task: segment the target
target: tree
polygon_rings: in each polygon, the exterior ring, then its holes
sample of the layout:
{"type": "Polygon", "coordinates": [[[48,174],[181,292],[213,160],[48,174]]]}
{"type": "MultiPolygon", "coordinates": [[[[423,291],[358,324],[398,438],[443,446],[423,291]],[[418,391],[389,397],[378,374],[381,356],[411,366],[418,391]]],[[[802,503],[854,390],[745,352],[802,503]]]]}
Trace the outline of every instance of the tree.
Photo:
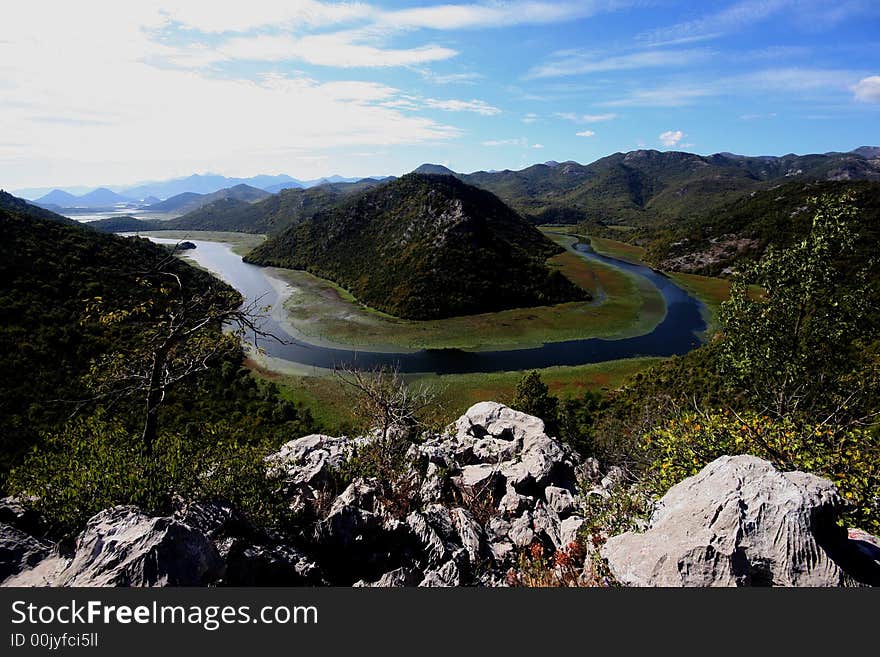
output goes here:
{"type": "Polygon", "coordinates": [[[158,432],[159,411],[168,391],[179,383],[207,370],[222,354],[239,347],[241,337],[250,332],[256,343],[260,337],[275,337],[260,328],[260,317],[257,300],[243,306],[239,293],[217,279],[198,285],[183,275],[175,258],[176,246],[167,257],[158,262],[151,270],[135,272],[136,280],[144,293],[127,308],[108,308],[101,297],[92,299],[87,308],[87,317],[96,317],[104,325],[125,324],[136,327],[135,337],[120,349],[106,355],[94,362],[85,380],[96,393],[94,400],[113,402],[120,398],[142,396],[144,404],[144,417],[141,441],[146,454],[151,454],[158,432]],[[223,327],[232,328],[224,333],[223,327]]]}
{"type": "Polygon", "coordinates": [[[517,384],[515,396],[511,406],[520,411],[541,418],[545,423],[549,432],[556,432],[558,417],[558,399],[554,396],[550,395],[548,386],[543,382],[538,371],[532,370],[524,375],[517,384]]]}
{"type": "Polygon", "coordinates": [[[370,371],[364,371],[352,366],[344,366],[335,370],[335,374],[339,380],[357,391],[358,399],[356,409],[370,428],[377,431],[382,442],[389,440],[392,430],[399,430],[410,435],[423,424],[419,415],[436,401],[436,391],[423,385],[416,387],[408,385],[401,376],[398,368],[381,368],[370,371]]]}
{"type": "Polygon", "coordinates": [[[815,211],[810,231],[803,239],[784,249],[770,248],[761,260],[745,268],[733,281],[730,300],[721,305],[722,340],[721,367],[747,395],[752,408],[781,417],[794,413],[824,414],[831,421],[862,421],[869,411],[861,405],[869,377],[852,376],[864,362],[860,354],[864,343],[876,338],[876,329],[871,321],[870,264],[853,262],[857,237],[852,226],[857,222],[850,195],[837,198],[826,196],[811,201],[815,211]],[[761,289],[760,295],[750,292],[753,285],[761,289]]]}

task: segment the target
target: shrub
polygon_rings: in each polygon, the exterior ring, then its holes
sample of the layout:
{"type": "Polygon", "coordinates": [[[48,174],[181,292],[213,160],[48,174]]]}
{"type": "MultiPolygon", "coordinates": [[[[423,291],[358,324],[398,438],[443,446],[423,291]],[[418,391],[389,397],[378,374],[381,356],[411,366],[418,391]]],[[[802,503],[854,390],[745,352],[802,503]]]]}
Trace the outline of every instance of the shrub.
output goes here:
{"type": "Polygon", "coordinates": [[[652,458],[649,476],[657,493],[662,493],[677,482],[696,473],[711,461],[723,455],[750,454],[768,460],[781,471],[802,470],[826,477],[835,483],[843,496],[852,506],[847,519],[861,528],[877,533],[880,528],[880,434],[875,430],[844,428],[831,425],[799,422],[789,417],[776,419],[752,411],[740,414],[727,410],[708,413],[687,413],[671,419],[645,436],[644,444],[652,458]]]}
{"type": "Polygon", "coordinates": [[[286,521],[283,503],[278,496],[278,486],[267,473],[263,459],[268,449],[239,440],[233,432],[221,426],[209,426],[184,436],[174,433],[161,434],[150,457],[144,450],[139,436],[127,431],[121,424],[100,411],[91,416],[76,419],[57,431],[44,435],[43,440],[10,475],[10,492],[25,499],[46,517],[52,533],[59,536],[73,535],[95,513],[114,505],[133,503],[149,513],[169,513],[175,498],[185,501],[222,501],[232,503],[260,524],[279,525],[286,521]]]}

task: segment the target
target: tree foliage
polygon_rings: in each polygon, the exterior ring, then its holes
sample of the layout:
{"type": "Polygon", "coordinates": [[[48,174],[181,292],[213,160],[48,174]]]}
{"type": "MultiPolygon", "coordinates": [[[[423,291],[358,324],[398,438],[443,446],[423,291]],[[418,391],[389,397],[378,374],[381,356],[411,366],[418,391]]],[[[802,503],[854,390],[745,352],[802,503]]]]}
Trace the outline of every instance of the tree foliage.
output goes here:
{"type": "Polygon", "coordinates": [[[864,383],[851,375],[860,367],[865,342],[876,338],[871,299],[870,263],[853,264],[847,260],[854,252],[858,237],[852,230],[855,219],[851,195],[838,198],[828,197],[813,200],[815,211],[811,228],[805,237],[786,248],[770,248],[764,258],[748,267],[734,279],[730,300],[722,304],[721,321],[723,336],[721,358],[722,370],[733,379],[734,384],[748,393],[750,406],[780,417],[799,412],[830,415],[855,420],[870,412],[864,406],[864,383]],[[751,285],[758,285],[764,293],[755,299],[748,292],[751,285]]]}

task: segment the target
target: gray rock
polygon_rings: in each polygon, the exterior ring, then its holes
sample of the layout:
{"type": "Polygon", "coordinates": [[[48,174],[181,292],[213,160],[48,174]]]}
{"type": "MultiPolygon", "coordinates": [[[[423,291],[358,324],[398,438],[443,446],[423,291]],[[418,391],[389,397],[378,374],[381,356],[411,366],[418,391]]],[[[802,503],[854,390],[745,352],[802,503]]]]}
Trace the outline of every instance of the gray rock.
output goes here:
{"type": "Polygon", "coordinates": [[[710,463],[699,473],[674,486],[662,499],[647,531],[640,534],[629,532],[610,538],[602,550],[613,575],[623,584],[639,586],[732,586],[755,585],[799,586],[835,586],[843,583],[844,573],[830,557],[824,546],[838,544],[843,540],[835,521],[845,506],[831,481],[801,472],[778,473],[769,462],[750,456],[724,456],[710,463]]]}
{"type": "Polygon", "coordinates": [[[457,538],[467,554],[470,565],[475,565],[481,561],[483,553],[483,534],[482,529],[470,512],[462,508],[454,508],[451,513],[457,532],[457,538]]]}
{"type": "Polygon", "coordinates": [[[368,583],[361,581],[353,585],[357,587],[393,588],[402,587],[414,587],[419,585],[424,578],[423,573],[416,569],[401,567],[383,574],[376,582],[368,583]]]}
{"type": "Polygon", "coordinates": [[[467,465],[462,469],[460,479],[460,487],[472,489],[491,487],[494,479],[500,474],[497,466],[490,464],[467,465]]]}
{"type": "Polygon", "coordinates": [[[547,543],[549,542],[554,548],[559,549],[564,546],[561,539],[560,527],[561,523],[557,514],[542,502],[538,500],[532,513],[532,521],[534,531],[538,538],[547,543]]]}
{"type": "Polygon", "coordinates": [[[577,516],[571,516],[561,522],[560,529],[560,536],[562,544],[566,546],[577,540],[580,530],[584,523],[584,519],[577,516]]]}
{"type": "Polygon", "coordinates": [[[51,553],[51,545],[36,538],[8,524],[0,522],[0,582],[12,576],[34,567],[51,553]]]}
{"type": "Polygon", "coordinates": [[[455,422],[452,428],[456,436],[480,439],[488,435],[497,438],[501,438],[509,440],[524,439],[526,435],[537,434],[544,434],[545,428],[543,421],[538,418],[516,411],[496,402],[480,402],[467,410],[465,414],[455,422]]]}
{"type": "Polygon", "coordinates": [[[452,587],[461,585],[461,574],[458,566],[454,560],[449,560],[438,569],[426,572],[423,581],[418,585],[421,587],[452,587]]]}
{"type": "Polygon", "coordinates": [[[301,586],[322,584],[323,580],[320,569],[313,559],[289,545],[251,545],[242,541],[238,541],[227,550],[224,557],[226,565],[224,584],[231,586],[301,586]]]}
{"type": "Polygon", "coordinates": [[[547,502],[547,506],[555,512],[560,518],[564,518],[576,511],[578,507],[577,503],[571,492],[564,488],[553,486],[547,486],[544,491],[545,498],[547,502]]]}
{"type": "Polygon", "coordinates": [[[531,497],[518,494],[514,487],[508,483],[507,489],[498,506],[498,511],[504,515],[510,517],[519,516],[523,511],[530,510],[533,501],[531,497]]]}
{"type": "Polygon", "coordinates": [[[74,556],[52,584],[62,586],[203,586],[213,583],[222,576],[223,564],[215,547],[204,534],[171,517],[149,517],[133,506],[120,506],[105,510],[90,519],[83,533],[78,537],[74,556]]]}
{"type": "Polygon", "coordinates": [[[352,442],[345,438],[336,438],[318,434],[314,434],[287,442],[274,454],[270,455],[267,459],[271,471],[282,474],[289,485],[293,487],[303,485],[315,486],[325,483],[330,469],[338,467],[342,464],[349,453],[352,442]]]}
{"type": "Polygon", "coordinates": [[[428,569],[437,568],[449,558],[450,554],[443,539],[431,525],[425,515],[418,511],[413,511],[406,517],[406,523],[416,540],[424,556],[424,564],[428,569]]]}
{"type": "Polygon", "coordinates": [[[516,547],[523,548],[527,547],[533,542],[535,535],[532,526],[532,522],[531,513],[527,511],[520,517],[512,521],[508,532],[508,536],[511,541],[516,547]]]}

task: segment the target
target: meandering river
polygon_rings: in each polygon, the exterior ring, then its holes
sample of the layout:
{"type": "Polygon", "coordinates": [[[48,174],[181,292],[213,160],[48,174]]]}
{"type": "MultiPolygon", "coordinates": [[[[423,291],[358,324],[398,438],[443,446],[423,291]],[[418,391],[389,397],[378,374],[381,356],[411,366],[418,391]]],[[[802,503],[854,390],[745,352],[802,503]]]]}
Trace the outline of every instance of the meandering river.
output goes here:
{"type": "MultiPolygon", "coordinates": [[[[642,356],[668,356],[684,354],[700,345],[699,334],[707,329],[703,304],[674,283],[671,279],[647,267],[597,254],[587,244],[578,244],[574,247],[585,257],[646,278],[657,287],[665,302],[667,311],[664,319],[650,332],[640,336],[617,339],[592,338],[549,343],[533,348],[492,351],[471,351],[456,349],[421,350],[409,353],[380,352],[318,346],[291,335],[279,321],[271,317],[263,319],[262,328],[283,339],[283,343],[262,339],[260,345],[269,356],[308,366],[331,368],[352,363],[362,368],[396,365],[403,372],[432,372],[440,374],[505,371],[541,368],[560,365],[577,365],[642,356]]],[[[266,269],[246,263],[225,243],[188,239],[198,247],[186,254],[200,266],[212,272],[239,291],[247,303],[259,299],[259,305],[271,305],[280,311],[279,280],[273,286],[266,269]]],[[[175,243],[179,241],[165,238],[150,238],[159,243],[175,243]]]]}

